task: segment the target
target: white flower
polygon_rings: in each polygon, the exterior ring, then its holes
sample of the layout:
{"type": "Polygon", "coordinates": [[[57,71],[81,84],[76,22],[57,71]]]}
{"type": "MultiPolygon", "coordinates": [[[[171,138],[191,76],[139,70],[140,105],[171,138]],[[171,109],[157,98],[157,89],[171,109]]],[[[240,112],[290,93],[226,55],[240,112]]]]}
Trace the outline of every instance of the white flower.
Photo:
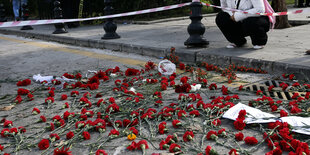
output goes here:
{"type": "Polygon", "coordinates": [[[197,90],[200,90],[201,88],[201,84],[196,84],[196,86],[195,86],[197,90]]]}
{"type": "Polygon", "coordinates": [[[113,77],[117,77],[117,74],[111,73],[110,76],[113,77]]]}
{"type": "Polygon", "coordinates": [[[201,89],[201,84],[197,84],[194,86],[195,85],[191,85],[191,91],[193,92],[197,91],[201,89]]]}
{"type": "Polygon", "coordinates": [[[191,90],[189,91],[195,92],[196,91],[196,87],[192,85],[191,86],[191,90]]]}
{"type": "Polygon", "coordinates": [[[130,91],[131,91],[135,93],[136,93],[134,88],[132,87],[131,86],[130,91]]]}

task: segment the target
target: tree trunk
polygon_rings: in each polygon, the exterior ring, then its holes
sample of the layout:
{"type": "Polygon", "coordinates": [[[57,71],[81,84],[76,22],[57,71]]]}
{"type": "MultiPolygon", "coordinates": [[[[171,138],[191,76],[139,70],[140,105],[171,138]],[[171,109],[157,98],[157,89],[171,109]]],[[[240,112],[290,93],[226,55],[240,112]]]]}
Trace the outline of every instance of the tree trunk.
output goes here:
{"type": "MultiPolygon", "coordinates": [[[[281,29],[291,27],[291,26],[288,22],[288,17],[287,15],[283,15],[281,16],[277,16],[276,18],[275,29],[281,29]]],[[[272,0],[272,8],[273,8],[275,12],[287,12],[287,8],[285,0],[272,0]]]]}

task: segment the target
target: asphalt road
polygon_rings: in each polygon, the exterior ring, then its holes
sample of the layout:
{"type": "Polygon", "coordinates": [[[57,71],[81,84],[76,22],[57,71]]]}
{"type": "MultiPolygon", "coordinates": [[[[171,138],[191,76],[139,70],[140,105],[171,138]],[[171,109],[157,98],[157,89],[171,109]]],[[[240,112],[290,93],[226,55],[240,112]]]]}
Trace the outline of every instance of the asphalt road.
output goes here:
{"type": "MultiPolygon", "coordinates": [[[[56,76],[60,76],[67,72],[80,71],[85,77],[89,70],[104,70],[118,66],[122,69],[130,67],[134,67],[138,68],[144,65],[147,61],[151,60],[157,63],[161,60],[143,56],[106,50],[91,49],[58,44],[54,43],[3,35],[0,35],[0,43],[1,47],[0,52],[0,97],[6,94],[16,95],[17,86],[15,82],[28,78],[32,79],[32,75],[40,74],[44,76],[51,75],[56,76]]],[[[35,107],[39,108],[48,119],[57,114],[61,115],[66,109],[61,109],[65,101],[60,100],[59,97],[63,92],[69,94],[71,90],[66,92],[62,90],[57,90],[56,98],[57,103],[50,108],[46,108],[44,101],[47,92],[44,89],[44,93],[38,92],[34,101],[24,103],[17,105],[11,110],[5,111],[1,111],[0,115],[0,119],[5,118],[14,122],[14,126],[25,126],[27,129],[27,135],[32,134],[38,135],[36,143],[43,138],[48,138],[50,132],[44,132],[40,137],[40,133],[44,127],[49,126],[42,123],[35,123],[38,119],[39,115],[31,115],[30,112],[35,107]]],[[[256,81],[262,81],[274,78],[270,75],[266,74],[253,74],[247,73],[245,74],[238,74],[238,79],[230,85],[222,81],[219,76],[209,79],[209,83],[216,82],[227,85],[230,89],[238,87],[241,83],[246,84],[252,83],[256,81]]],[[[131,155],[138,154],[142,154],[141,151],[130,151],[126,150],[126,146],[130,143],[124,136],[119,139],[112,141],[105,145],[105,149],[110,154],[127,154],[131,155]]],[[[91,141],[85,141],[75,144],[72,149],[73,154],[89,154],[87,144],[90,142],[95,142],[99,134],[93,132],[91,141]]],[[[164,106],[176,101],[178,95],[171,87],[168,91],[163,91],[164,106]]],[[[147,150],[147,154],[168,152],[163,150],[153,149],[159,146],[159,139],[164,139],[166,135],[158,135],[154,143],[156,147],[150,145],[150,149],[147,150]]],[[[263,139],[261,133],[257,132],[257,128],[249,128],[243,132],[248,136],[254,136],[261,140],[263,139]]],[[[251,99],[257,98],[256,93],[246,92],[239,95],[243,102],[246,103],[251,99]]],[[[212,145],[221,154],[227,154],[228,149],[215,145],[215,142],[209,141],[205,141],[203,148],[207,145],[212,145]]],[[[222,127],[233,131],[233,122],[225,119],[221,119],[222,123],[222,127]]],[[[265,144],[252,154],[263,154],[270,151],[265,144]]],[[[26,150],[22,150],[17,154],[38,154],[43,152],[34,147],[31,153],[26,150]]],[[[203,134],[197,134],[195,142],[199,143],[203,134]]],[[[202,98],[207,102],[211,102],[207,95],[201,94],[202,98]]],[[[0,144],[9,143],[9,139],[1,138],[0,144]]],[[[143,135],[148,135],[147,129],[142,126],[143,135]]],[[[112,96],[112,93],[104,93],[104,98],[112,96]]],[[[1,107],[11,104],[7,102],[1,103],[1,107]]],[[[110,127],[104,134],[106,137],[111,128],[110,127]]],[[[221,95],[221,93],[211,93],[210,95],[221,95]]],[[[104,86],[114,85],[113,81],[104,86]]],[[[194,129],[199,130],[196,126],[189,126],[194,129]]],[[[243,142],[241,147],[248,148],[243,142]]],[[[88,90],[80,90],[82,94],[88,90]]],[[[174,131],[180,135],[183,132],[174,131]]],[[[92,100],[97,101],[93,96],[92,100]]],[[[76,113],[80,109],[75,109],[76,113]]],[[[172,134],[173,130],[168,133],[172,134]]]]}
{"type": "Polygon", "coordinates": [[[150,60],[157,63],[161,60],[150,57],[107,50],[92,49],[59,44],[55,43],[29,39],[6,35],[0,35],[0,46],[1,44],[0,53],[0,95],[15,93],[17,91],[9,88],[16,84],[17,81],[27,78],[32,78],[33,75],[41,74],[43,76],[60,76],[66,72],[80,71],[85,74],[87,74],[88,70],[104,70],[108,68],[118,66],[122,68],[143,66],[146,62],[150,60]]]}

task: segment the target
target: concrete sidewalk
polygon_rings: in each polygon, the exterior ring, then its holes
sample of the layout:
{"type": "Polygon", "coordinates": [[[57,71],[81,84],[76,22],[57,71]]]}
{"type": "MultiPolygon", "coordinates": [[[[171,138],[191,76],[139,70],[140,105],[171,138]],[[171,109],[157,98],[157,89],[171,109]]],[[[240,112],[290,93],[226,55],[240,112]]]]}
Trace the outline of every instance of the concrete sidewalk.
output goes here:
{"type": "MultiPolygon", "coordinates": [[[[25,31],[21,31],[19,27],[9,28],[4,28],[0,29],[0,33],[9,34],[49,41],[53,41],[80,46],[107,49],[118,51],[131,52],[149,56],[159,57],[163,57],[169,53],[172,46],[176,48],[177,53],[182,61],[193,63],[201,61],[219,65],[235,64],[264,69],[271,73],[294,73],[301,76],[310,77],[310,55],[305,55],[305,51],[310,50],[310,24],[302,25],[280,30],[278,29],[272,30],[268,33],[269,37],[268,44],[264,49],[256,50],[252,49],[251,40],[247,37],[248,43],[246,47],[233,49],[226,49],[225,47],[228,43],[220,31],[215,24],[215,14],[206,16],[201,20],[206,27],[204,36],[211,44],[206,48],[188,48],[184,46],[184,42],[189,36],[187,32],[187,27],[191,21],[187,18],[179,18],[171,20],[163,20],[156,22],[145,22],[142,24],[119,24],[117,32],[122,38],[111,40],[100,40],[104,33],[102,25],[88,26],[83,26],[73,29],[68,29],[69,33],[57,35],[53,35],[54,27],[53,25],[34,26],[34,30],[25,31]]],[[[291,22],[308,23],[310,22],[309,14],[295,14],[287,16],[291,22]]],[[[298,8],[287,8],[291,11],[298,8]]],[[[303,8],[309,12],[310,8],[303,8]]]]}

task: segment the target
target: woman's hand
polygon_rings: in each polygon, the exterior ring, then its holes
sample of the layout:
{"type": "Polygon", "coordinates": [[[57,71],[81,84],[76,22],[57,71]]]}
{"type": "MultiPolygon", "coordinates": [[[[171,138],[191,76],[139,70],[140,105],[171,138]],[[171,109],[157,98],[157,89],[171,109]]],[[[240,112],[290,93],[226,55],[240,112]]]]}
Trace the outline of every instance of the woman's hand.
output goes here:
{"type": "Polygon", "coordinates": [[[236,22],[234,16],[234,12],[233,15],[230,17],[232,21],[233,20],[235,22],[236,22]]]}

